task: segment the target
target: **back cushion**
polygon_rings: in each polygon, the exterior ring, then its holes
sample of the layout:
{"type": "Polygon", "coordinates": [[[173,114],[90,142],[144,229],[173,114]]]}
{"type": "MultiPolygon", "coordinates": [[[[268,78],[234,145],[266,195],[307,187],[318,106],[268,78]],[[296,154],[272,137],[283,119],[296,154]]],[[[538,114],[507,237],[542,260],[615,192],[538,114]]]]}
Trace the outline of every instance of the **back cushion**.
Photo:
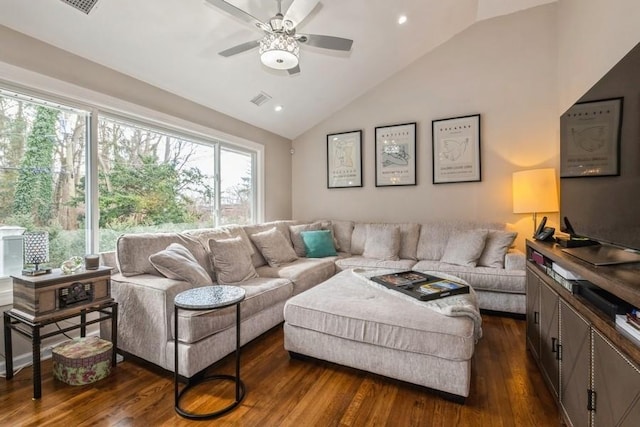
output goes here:
{"type": "Polygon", "coordinates": [[[354,226],[351,238],[350,249],[352,250],[348,251],[353,255],[361,255],[363,254],[366,241],[368,224],[366,223],[355,223],[354,226]]]}
{"type": "Polygon", "coordinates": [[[338,220],[330,220],[333,230],[335,239],[337,240],[337,245],[336,249],[342,252],[351,253],[351,245],[352,235],[354,228],[354,221],[338,220]]]}
{"type": "MultiPolygon", "coordinates": [[[[283,234],[287,241],[291,244],[289,226],[298,224],[298,221],[288,220],[283,220],[281,221],[275,221],[254,225],[247,225],[243,226],[245,232],[247,236],[269,230],[275,227],[279,231],[283,234]]],[[[250,243],[253,245],[252,261],[255,268],[268,264],[267,262],[253,242],[250,243]]]]}
{"type": "Polygon", "coordinates": [[[477,229],[483,229],[504,230],[505,224],[501,223],[486,223],[458,221],[431,221],[421,225],[419,238],[417,248],[417,258],[420,260],[428,260],[437,261],[441,259],[443,255],[450,236],[455,233],[477,229]]]}
{"type": "MultiPolygon", "coordinates": [[[[406,223],[399,224],[391,223],[355,223],[351,238],[351,249],[349,252],[354,255],[362,255],[364,251],[367,235],[368,226],[378,227],[387,226],[398,226],[400,229],[400,250],[397,256],[401,259],[408,259],[417,260],[417,247],[420,234],[420,224],[406,223]]],[[[335,232],[335,224],[334,229],[335,232]]]]}
{"type": "Polygon", "coordinates": [[[197,261],[207,272],[213,279],[213,271],[208,260],[209,256],[205,248],[195,237],[184,234],[174,233],[140,233],[138,234],[125,234],[119,237],[117,243],[117,261],[120,272],[123,276],[133,276],[143,274],[148,274],[159,275],[159,273],[149,260],[150,256],[156,253],[165,250],[171,243],[179,243],[188,249],[197,261]]]}

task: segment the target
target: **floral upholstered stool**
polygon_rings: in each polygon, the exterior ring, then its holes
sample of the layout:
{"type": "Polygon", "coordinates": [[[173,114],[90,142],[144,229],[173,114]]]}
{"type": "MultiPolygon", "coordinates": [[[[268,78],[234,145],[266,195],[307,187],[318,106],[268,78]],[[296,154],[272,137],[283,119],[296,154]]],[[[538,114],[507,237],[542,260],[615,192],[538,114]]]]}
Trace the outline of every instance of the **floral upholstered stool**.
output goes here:
{"type": "Polygon", "coordinates": [[[63,343],[52,349],[53,369],[53,373],[55,378],[70,385],[83,385],[92,383],[107,377],[111,371],[112,356],[113,346],[111,342],[95,337],[88,337],[84,338],[77,338],[63,343]]]}

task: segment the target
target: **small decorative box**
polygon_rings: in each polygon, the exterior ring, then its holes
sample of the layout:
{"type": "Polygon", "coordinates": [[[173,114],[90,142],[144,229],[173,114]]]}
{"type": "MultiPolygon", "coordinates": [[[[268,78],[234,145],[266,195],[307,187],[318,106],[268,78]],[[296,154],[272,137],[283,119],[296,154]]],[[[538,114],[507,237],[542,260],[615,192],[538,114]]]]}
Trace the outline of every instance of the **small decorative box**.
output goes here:
{"type": "Polygon", "coordinates": [[[113,346],[111,342],[95,337],[87,337],[85,338],[77,338],[63,343],[52,349],[53,369],[54,377],[61,381],[71,385],[83,385],[93,383],[110,375],[113,346]]]}

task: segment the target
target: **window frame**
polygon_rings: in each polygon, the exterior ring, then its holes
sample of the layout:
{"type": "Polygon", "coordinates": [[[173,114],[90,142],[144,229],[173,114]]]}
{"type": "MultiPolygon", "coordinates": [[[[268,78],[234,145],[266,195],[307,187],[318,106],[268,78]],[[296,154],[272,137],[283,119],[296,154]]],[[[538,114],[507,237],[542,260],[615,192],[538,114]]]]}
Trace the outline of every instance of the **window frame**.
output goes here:
{"type": "MultiPolygon", "coordinates": [[[[87,181],[85,198],[87,223],[85,229],[87,253],[97,253],[99,244],[98,173],[98,120],[103,117],[137,125],[174,136],[213,146],[216,151],[216,204],[215,227],[219,223],[220,195],[220,149],[224,148],[251,155],[253,169],[252,180],[252,224],[264,221],[264,208],[265,204],[264,185],[265,175],[264,171],[265,147],[259,143],[145,107],[137,105],[51,78],[0,63],[0,73],[13,80],[0,79],[0,95],[16,94],[26,101],[51,107],[77,111],[86,114],[86,139],[88,143],[85,149],[85,176],[87,181]]],[[[12,304],[12,280],[7,277],[0,277],[0,306],[12,304]]]]}

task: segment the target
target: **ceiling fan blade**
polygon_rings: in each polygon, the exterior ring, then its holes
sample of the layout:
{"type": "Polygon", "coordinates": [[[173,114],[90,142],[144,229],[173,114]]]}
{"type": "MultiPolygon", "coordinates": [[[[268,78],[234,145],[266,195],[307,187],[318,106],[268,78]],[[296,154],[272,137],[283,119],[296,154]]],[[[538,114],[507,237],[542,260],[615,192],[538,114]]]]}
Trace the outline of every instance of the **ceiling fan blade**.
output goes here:
{"type": "Polygon", "coordinates": [[[224,57],[228,57],[237,54],[241,53],[259,46],[259,40],[256,40],[243,43],[222,51],[218,53],[220,55],[224,57]]]}
{"type": "Polygon", "coordinates": [[[298,41],[306,44],[312,46],[328,49],[344,51],[350,51],[354,40],[349,39],[331,36],[322,35],[306,34],[298,34],[298,41]]]}
{"type": "Polygon", "coordinates": [[[288,74],[291,75],[296,74],[300,72],[300,68],[299,65],[296,65],[296,66],[292,68],[287,70],[288,74]]]}
{"type": "Polygon", "coordinates": [[[232,15],[237,18],[242,20],[261,29],[267,31],[271,31],[270,27],[269,27],[259,20],[248,13],[223,0],[205,0],[210,4],[232,15]]]}
{"type": "Polygon", "coordinates": [[[286,29],[290,30],[298,26],[309,14],[316,6],[319,2],[319,0],[294,0],[284,16],[283,21],[286,29]],[[289,21],[292,24],[288,24],[289,21]]]}

